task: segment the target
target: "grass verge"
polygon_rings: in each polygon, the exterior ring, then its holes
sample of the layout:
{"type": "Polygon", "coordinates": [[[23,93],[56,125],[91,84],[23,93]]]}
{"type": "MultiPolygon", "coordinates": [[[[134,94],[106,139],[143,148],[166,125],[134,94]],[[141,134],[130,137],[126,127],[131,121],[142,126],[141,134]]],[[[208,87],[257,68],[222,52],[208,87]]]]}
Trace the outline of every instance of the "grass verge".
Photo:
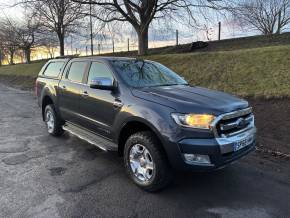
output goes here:
{"type": "Polygon", "coordinates": [[[193,85],[197,85],[219,90],[228,92],[242,96],[250,96],[277,97],[290,96],[290,45],[286,46],[279,46],[239,50],[201,53],[179,54],[152,56],[149,58],[160,62],[168,66],[183,76],[193,85]]]}
{"type": "MultiPolygon", "coordinates": [[[[284,45],[282,46],[277,46],[227,51],[206,52],[178,54],[156,55],[146,56],[146,59],[154,60],[162,63],[186,78],[192,85],[197,85],[227,92],[241,96],[268,97],[279,97],[290,96],[290,45],[284,45]]],[[[11,85],[15,84],[18,87],[28,89],[33,87],[33,80],[36,78],[39,71],[45,62],[41,61],[36,63],[0,67],[0,81],[6,80],[11,85]]]]}

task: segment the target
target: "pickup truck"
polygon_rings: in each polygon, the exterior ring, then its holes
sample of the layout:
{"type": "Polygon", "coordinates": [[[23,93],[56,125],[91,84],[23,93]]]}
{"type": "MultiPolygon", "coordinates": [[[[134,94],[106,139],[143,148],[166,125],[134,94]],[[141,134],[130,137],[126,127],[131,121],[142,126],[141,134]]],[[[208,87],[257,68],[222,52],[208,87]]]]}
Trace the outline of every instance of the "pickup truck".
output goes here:
{"type": "Polygon", "coordinates": [[[123,158],[126,171],[135,184],[147,191],[157,191],[167,186],[173,178],[174,170],[205,171],[210,171],[222,168],[246,155],[255,149],[256,137],[256,130],[252,109],[246,101],[226,93],[195,86],[191,86],[180,76],[162,64],[152,61],[133,58],[109,57],[86,57],[82,58],[70,58],[54,59],[47,62],[40,72],[36,81],[35,91],[38,98],[38,103],[42,110],[42,117],[47,127],[48,133],[54,136],[61,136],[66,131],[96,146],[105,151],[116,151],[123,158]]]}

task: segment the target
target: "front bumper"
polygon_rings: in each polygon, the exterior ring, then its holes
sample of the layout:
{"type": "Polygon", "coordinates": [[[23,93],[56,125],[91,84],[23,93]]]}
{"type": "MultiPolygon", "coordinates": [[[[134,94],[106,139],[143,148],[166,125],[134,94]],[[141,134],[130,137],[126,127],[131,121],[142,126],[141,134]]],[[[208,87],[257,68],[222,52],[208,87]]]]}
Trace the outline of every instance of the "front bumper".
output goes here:
{"type": "MultiPolygon", "coordinates": [[[[221,168],[237,160],[246,155],[255,149],[256,139],[256,128],[254,127],[244,132],[234,136],[226,138],[199,139],[184,139],[176,143],[172,143],[170,147],[173,148],[174,144],[177,149],[175,152],[179,152],[178,158],[169,153],[169,158],[172,165],[176,168],[180,170],[206,171],[209,171],[221,168]],[[184,158],[183,154],[192,154],[209,155],[211,163],[209,164],[188,164],[184,158]],[[242,141],[251,137],[251,140],[247,146],[242,148],[238,151],[234,151],[234,147],[236,142],[242,141]]],[[[170,152],[174,152],[172,149],[170,152]]]]}

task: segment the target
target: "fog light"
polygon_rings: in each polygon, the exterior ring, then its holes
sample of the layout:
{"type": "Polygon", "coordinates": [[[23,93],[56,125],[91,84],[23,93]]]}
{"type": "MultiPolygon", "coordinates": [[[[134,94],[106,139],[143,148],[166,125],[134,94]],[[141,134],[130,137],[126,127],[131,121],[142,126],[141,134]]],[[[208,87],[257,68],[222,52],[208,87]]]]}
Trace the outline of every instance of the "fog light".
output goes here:
{"type": "Polygon", "coordinates": [[[184,154],[185,161],[190,164],[211,164],[210,159],[208,155],[192,154],[184,154]]]}

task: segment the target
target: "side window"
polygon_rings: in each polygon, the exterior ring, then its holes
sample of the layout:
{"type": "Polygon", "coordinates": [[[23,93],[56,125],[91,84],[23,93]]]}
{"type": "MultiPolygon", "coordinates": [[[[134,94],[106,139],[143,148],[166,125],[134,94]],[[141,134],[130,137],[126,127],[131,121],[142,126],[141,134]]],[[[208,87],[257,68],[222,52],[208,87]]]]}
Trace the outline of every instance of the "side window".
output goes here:
{"type": "Polygon", "coordinates": [[[105,64],[97,62],[92,62],[89,72],[88,81],[88,85],[92,80],[93,78],[98,77],[104,77],[114,79],[112,74],[110,70],[105,64]]]}
{"type": "Polygon", "coordinates": [[[43,73],[43,75],[50,77],[58,77],[59,73],[60,73],[62,68],[64,64],[64,62],[50,62],[52,63],[48,63],[50,64],[48,65],[43,73]]]}
{"type": "Polygon", "coordinates": [[[87,66],[87,62],[83,62],[77,61],[79,62],[73,62],[70,67],[67,77],[70,81],[81,83],[87,66]]]}

